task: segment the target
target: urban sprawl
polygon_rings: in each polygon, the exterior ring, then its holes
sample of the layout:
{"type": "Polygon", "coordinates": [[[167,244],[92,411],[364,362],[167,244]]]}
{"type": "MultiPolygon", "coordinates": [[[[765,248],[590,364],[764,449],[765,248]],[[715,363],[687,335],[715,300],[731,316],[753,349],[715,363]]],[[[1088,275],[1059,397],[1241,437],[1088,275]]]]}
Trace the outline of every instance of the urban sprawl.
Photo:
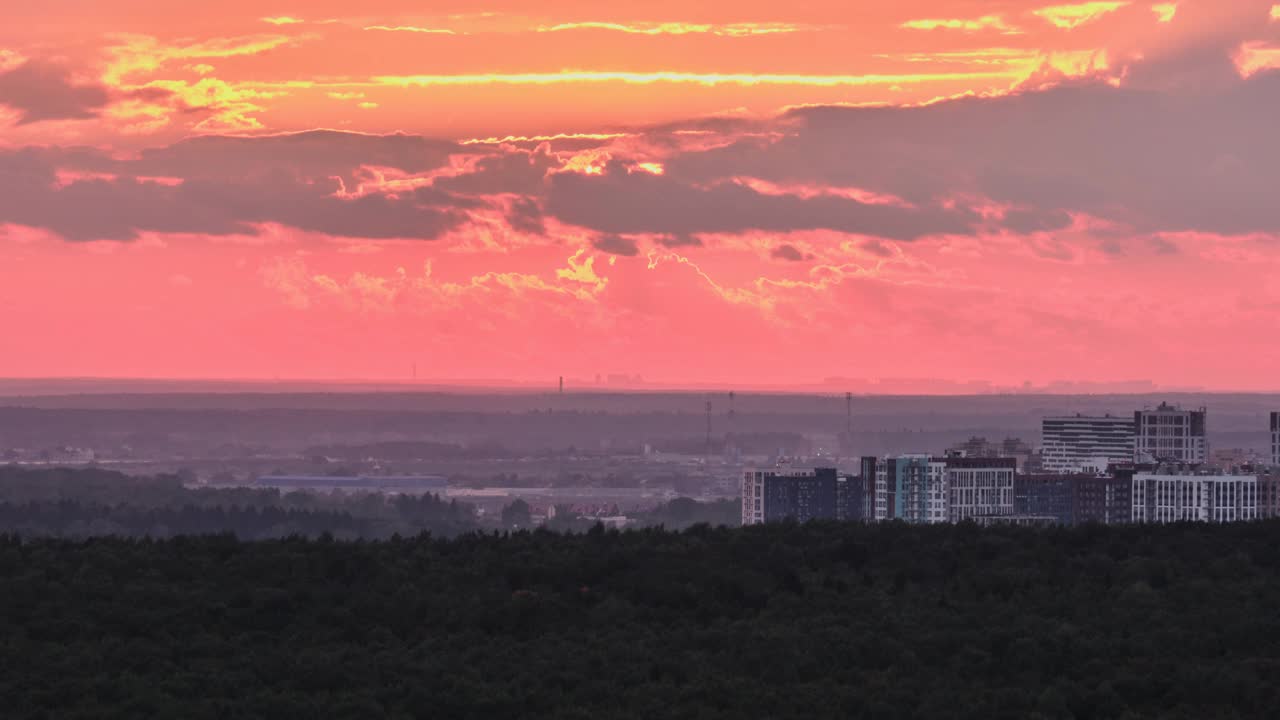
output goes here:
{"type": "Polygon", "coordinates": [[[977,443],[947,451],[943,456],[916,454],[861,458],[857,475],[832,468],[797,468],[783,461],[772,467],[745,470],[740,483],[743,525],[792,520],[902,521],[910,523],[975,522],[982,524],[1037,525],[1099,523],[1231,522],[1280,517],[1280,412],[1270,414],[1271,467],[1246,464],[1226,468],[1210,466],[1206,429],[1208,410],[1164,405],[1137,411],[1130,417],[1080,415],[1043,418],[1041,452],[1036,465],[1024,462],[1019,442],[996,445],[977,443]]]}

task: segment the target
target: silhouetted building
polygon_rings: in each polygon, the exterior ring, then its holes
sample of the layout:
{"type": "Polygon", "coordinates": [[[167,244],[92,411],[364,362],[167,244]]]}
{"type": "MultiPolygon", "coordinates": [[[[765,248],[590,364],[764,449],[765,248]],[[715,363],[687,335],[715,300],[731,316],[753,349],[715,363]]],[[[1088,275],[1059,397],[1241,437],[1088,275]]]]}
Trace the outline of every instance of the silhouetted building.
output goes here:
{"type": "Polygon", "coordinates": [[[999,448],[984,437],[974,436],[963,442],[953,445],[947,449],[947,454],[973,458],[989,458],[1001,456],[999,448]]]}
{"type": "Polygon", "coordinates": [[[1079,486],[1077,482],[1083,476],[1071,474],[1041,474],[1031,475],[1017,474],[1014,479],[1014,513],[1019,516],[1042,517],[1052,517],[1055,524],[1076,525],[1076,510],[1079,486]]]}
{"type": "Polygon", "coordinates": [[[1131,518],[1132,469],[1113,467],[1108,474],[1020,474],[1015,477],[1015,514],[1033,517],[1052,517],[1057,524],[1072,525],[1091,523],[1110,524],[1129,523],[1131,518]]]}
{"type": "Polygon", "coordinates": [[[1135,469],[1128,467],[1112,468],[1109,474],[1101,476],[1081,476],[1075,482],[1074,523],[1079,524],[1095,523],[1102,524],[1126,524],[1132,522],[1132,480],[1135,469]]]}
{"type": "Polygon", "coordinates": [[[1203,407],[1197,410],[1183,410],[1179,407],[1161,403],[1155,410],[1137,410],[1134,415],[1135,435],[1134,462],[1201,464],[1208,460],[1208,449],[1206,429],[1207,413],[1203,407]]]}
{"type": "Polygon", "coordinates": [[[1260,519],[1280,518],[1280,473],[1273,467],[1270,472],[1258,475],[1258,515],[1260,519]]]}
{"type": "Polygon", "coordinates": [[[836,507],[838,520],[859,522],[868,520],[866,482],[862,476],[855,476],[839,475],[836,481],[836,507]]]}
{"type": "Polygon", "coordinates": [[[811,470],[784,468],[745,470],[742,485],[742,524],[747,525],[781,521],[791,519],[802,522],[814,519],[836,519],[844,512],[838,509],[838,475],[835,468],[819,468],[811,470]]]}
{"type": "Polygon", "coordinates": [[[1209,522],[1226,522],[1255,520],[1258,516],[1258,481],[1255,475],[1216,475],[1194,474],[1190,472],[1163,470],[1155,473],[1147,472],[1136,473],[1133,478],[1132,515],[1134,523],[1165,523],[1190,521],[1209,522]]]}
{"type": "Polygon", "coordinates": [[[1109,463],[1133,461],[1135,442],[1135,425],[1132,419],[1109,416],[1091,417],[1078,415],[1072,416],[1042,418],[1042,448],[1041,467],[1045,473],[1074,473],[1104,470],[1109,463]]]}
{"type": "Polygon", "coordinates": [[[985,437],[974,436],[965,441],[951,446],[946,451],[946,456],[959,456],[971,458],[1015,458],[1020,468],[1032,457],[1034,450],[1030,445],[1018,438],[1008,437],[999,442],[988,441],[985,437]]]}
{"type": "Polygon", "coordinates": [[[1271,412],[1270,417],[1271,457],[1271,464],[1275,467],[1280,467],[1280,412],[1271,412]]]}

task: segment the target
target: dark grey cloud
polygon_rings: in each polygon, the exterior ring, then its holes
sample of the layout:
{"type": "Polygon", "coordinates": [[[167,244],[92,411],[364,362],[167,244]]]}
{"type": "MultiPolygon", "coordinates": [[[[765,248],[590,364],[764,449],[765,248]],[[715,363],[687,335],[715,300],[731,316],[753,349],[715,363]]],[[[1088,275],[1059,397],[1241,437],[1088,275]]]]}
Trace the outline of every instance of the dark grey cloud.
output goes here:
{"type": "Polygon", "coordinates": [[[466,222],[465,209],[480,203],[429,188],[399,195],[373,193],[351,198],[340,194],[341,182],[335,177],[301,175],[296,168],[257,171],[239,178],[178,174],[180,185],[148,181],[143,174],[88,178],[67,184],[56,183],[58,169],[105,165],[112,160],[85,150],[64,154],[23,150],[0,154],[0,221],[48,229],[70,240],[129,240],[143,232],[225,234],[252,233],[254,224],[271,223],[338,236],[380,238],[433,238],[466,222]]]}
{"type": "Polygon", "coordinates": [[[1019,234],[1028,234],[1037,232],[1058,230],[1071,226],[1072,218],[1067,212],[1059,210],[1035,210],[1015,209],[1005,212],[1002,221],[1002,226],[1019,234]]]}
{"type": "Polygon", "coordinates": [[[462,147],[453,142],[403,134],[375,135],[325,130],[262,136],[203,136],[184,140],[169,146],[146,150],[137,159],[100,168],[139,175],[226,179],[285,174],[301,179],[339,177],[352,189],[358,180],[355,171],[361,167],[393,168],[408,173],[421,173],[447,166],[451,155],[460,152],[462,147]]]}
{"type": "Polygon", "coordinates": [[[938,207],[910,208],[865,203],[839,196],[808,197],[765,194],[731,181],[696,185],[667,176],[631,170],[620,162],[611,162],[602,174],[557,173],[551,177],[546,212],[562,221],[612,234],[662,234],[680,236],[698,233],[736,233],[755,230],[781,232],[816,229],[824,229],[910,240],[926,235],[970,233],[977,217],[971,212],[938,207]]]}
{"type": "Polygon", "coordinates": [[[535,200],[528,198],[521,197],[512,202],[506,216],[507,223],[512,229],[520,232],[537,235],[544,235],[546,231],[545,224],[541,208],[535,200]]]}
{"type": "Polygon", "coordinates": [[[873,238],[862,241],[858,246],[861,250],[880,257],[890,257],[893,253],[890,247],[883,242],[873,238]]]}
{"type": "Polygon", "coordinates": [[[668,182],[704,185],[726,177],[749,176],[776,182],[847,186],[896,195],[925,208],[952,198],[977,195],[1017,208],[1006,216],[1005,225],[1018,232],[1059,229],[1068,223],[1066,212],[1084,212],[1127,225],[1136,232],[1185,231],[1239,233],[1280,231],[1280,142],[1276,141],[1275,118],[1280,112],[1280,72],[1272,71],[1192,91],[1170,91],[1112,86],[1105,83],[1079,84],[997,98],[971,98],[912,108],[810,108],[792,112],[786,117],[799,128],[775,143],[746,139],[725,147],[673,157],[665,164],[668,182]]]}
{"type": "Polygon", "coordinates": [[[794,262],[806,260],[808,256],[792,245],[788,244],[782,244],[773,249],[770,255],[772,258],[794,262]]]}
{"type": "Polygon", "coordinates": [[[440,178],[434,186],[453,192],[467,194],[498,194],[511,193],[529,195],[540,194],[547,172],[561,166],[560,160],[548,152],[539,149],[534,151],[514,150],[497,150],[498,154],[479,159],[473,172],[451,177],[440,178]]]}
{"type": "Polygon", "coordinates": [[[635,240],[615,235],[604,235],[596,238],[592,242],[592,246],[596,249],[609,254],[631,257],[636,256],[639,252],[639,248],[635,240]]]}
{"type": "Polygon", "coordinates": [[[30,60],[0,75],[0,103],[19,111],[18,125],[50,120],[93,118],[110,101],[110,92],[101,84],[86,84],[73,82],[67,68],[52,63],[30,60]]]}
{"type": "Polygon", "coordinates": [[[703,241],[698,236],[690,234],[676,234],[674,235],[664,235],[660,236],[655,240],[661,245],[668,248],[699,247],[703,246],[703,241]]]}
{"type": "MultiPolygon", "coordinates": [[[[88,148],[34,148],[0,151],[0,221],[46,228],[72,239],[128,239],[142,232],[243,233],[264,222],[341,236],[434,238],[467,222],[471,209],[499,209],[516,232],[545,234],[547,217],[593,231],[605,252],[637,253],[636,235],[670,248],[701,245],[701,234],[825,230],[867,236],[863,249],[883,256],[892,250],[881,241],[980,233],[997,226],[1021,234],[1058,231],[1071,225],[1072,213],[1087,213],[1112,222],[1092,234],[1121,240],[1187,231],[1229,233],[1280,232],[1280,151],[1275,118],[1280,112],[1280,72],[1261,72],[1244,81],[1221,65],[1241,22],[1224,12],[1199,18],[1222,26],[1210,40],[1159,55],[1131,69],[1123,86],[1075,80],[1044,91],[1025,91],[998,98],[969,98],[910,108],[804,108],[789,112],[769,126],[753,121],[713,119],[646,129],[646,152],[662,146],[663,175],[637,170],[624,149],[639,143],[632,137],[611,151],[616,158],[598,174],[569,173],[548,147],[476,146],[401,134],[384,135],[321,131],[250,137],[197,137],[123,158],[88,148]],[[369,190],[373,167],[418,175],[445,168],[460,154],[481,156],[469,173],[440,175],[428,188],[369,190]],[[788,186],[858,188],[901,197],[906,203],[866,203],[838,193],[785,193],[788,186]],[[98,177],[67,184],[58,182],[58,171],[100,173],[98,177]],[[769,180],[780,190],[763,193],[741,178],[769,180]],[[1003,208],[1003,214],[977,211],[991,201],[1003,208]],[[147,178],[175,178],[178,184],[150,182],[147,178]]],[[[19,108],[27,118],[90,116],[112,98],[75,86],[57,66],[27,63],[0,76],[0,100],[19,108]],[[42,83],[51,90],[47,99],[28,92],[42,83]]],[[[795,255],[779,246],[780,260],[795,255]]]]}

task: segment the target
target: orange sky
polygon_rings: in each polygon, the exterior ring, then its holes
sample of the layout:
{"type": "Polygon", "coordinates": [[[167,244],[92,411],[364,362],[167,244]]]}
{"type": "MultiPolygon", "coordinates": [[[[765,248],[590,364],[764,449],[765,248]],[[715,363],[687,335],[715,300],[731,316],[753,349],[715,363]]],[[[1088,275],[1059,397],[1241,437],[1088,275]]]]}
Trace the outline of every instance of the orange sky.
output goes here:
{"type": "Polygon", "coordinates": [[[417,362],[419,378],[534,380],[627,372],[658,382],[809,383],[828,378],[930,378],[1007,384],[1148,379],[1165,386],[1277,390],[1275,322],[1280,305],[1280,69],[1280,6],[1251,0],[1068,3],[956,0],[881,2],[469,2],[225,0],[206,9],[155,0],[49,0],[0,8],[0,376],[406,378],[417,362]]]}

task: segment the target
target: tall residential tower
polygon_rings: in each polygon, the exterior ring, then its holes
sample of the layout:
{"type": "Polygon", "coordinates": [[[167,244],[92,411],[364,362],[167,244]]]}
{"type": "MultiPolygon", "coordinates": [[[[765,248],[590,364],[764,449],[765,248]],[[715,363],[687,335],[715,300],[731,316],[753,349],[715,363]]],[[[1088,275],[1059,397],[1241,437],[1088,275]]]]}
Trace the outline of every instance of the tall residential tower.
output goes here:
{"type": "Polygon", "coordinates": [[[1135,438],[1134,461],[1141,462],[1204,464],[1208,458],[1208,446],[1206,432],[1206,409],[1183,410],[1179,407],[1161,403],[1156,409],[1136,411],[1134,415],[1135,438]]]}

